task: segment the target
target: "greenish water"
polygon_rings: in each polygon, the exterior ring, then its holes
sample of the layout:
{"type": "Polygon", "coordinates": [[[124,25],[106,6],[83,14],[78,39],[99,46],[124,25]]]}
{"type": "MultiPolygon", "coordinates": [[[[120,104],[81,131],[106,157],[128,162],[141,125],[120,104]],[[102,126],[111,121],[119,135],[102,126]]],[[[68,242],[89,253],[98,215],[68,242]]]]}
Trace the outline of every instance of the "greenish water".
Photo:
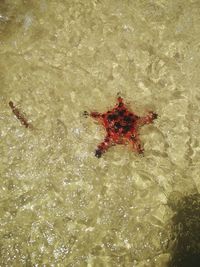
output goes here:
{"type": "Polygon", "coordinates": [[[51,1],[43,0],[0,0],[0,200],[0,266],[30,266],[105,267],[119,266],[128,267],[166,267],[170,257],[170,250],[168,246],[168,225],[174,213],[167,205],[169,195],[175,191],[180,195],[200,192],[199,168],[200,164],[200,104],[199,76],[200,48],[200,2],[196,0],[133,0],[98,0],[51,1]],[[94,158],[94,150],[104,136],[104,130],[91,119],[86,119],[81,115],[84,110],[95,110],[102,112],[114,106],[119,90],[134,112],[144,116],[151,109],[159,114],[156,123],[141,128],[140,135],[145,151],[144,157],[136,154],[127,147],[119,146],[113,147],[100,159],[94,158]],[[26,129],[15,117],[8,104],[11,99],[33,124],[33,129],[26,129]]]}

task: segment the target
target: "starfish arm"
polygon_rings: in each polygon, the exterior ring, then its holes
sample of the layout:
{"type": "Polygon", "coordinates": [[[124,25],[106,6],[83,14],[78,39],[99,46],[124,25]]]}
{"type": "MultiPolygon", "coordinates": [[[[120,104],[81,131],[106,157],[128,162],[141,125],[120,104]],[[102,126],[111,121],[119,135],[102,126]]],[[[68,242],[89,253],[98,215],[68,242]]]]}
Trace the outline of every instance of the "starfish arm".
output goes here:
{"type": "Polygon", "coordinates": [[[140,139],[135,135],[133,136],[132,137],[130,141],[131,144],[134,150],[140,154],[143,154],[144,150],[141,143],[140,139]]]}
{"type": "Polygon", "coordinates": [[[118,97],[117,99],[118,103],[117,106],[120,107],[124,106],[123,98],[122,97],[118,97]]]}
{"type": "Polygon", "coordinates": [[[118,103],[122,103],[123,102],[123,98],[119,96],[117,99],[118,103]]]}
{"type": "Polygon", "coordinates": [[[112,147],[112,143],[109,137],[107,136],[106,136],[103,142],[99,144],[95,152],[95,156],[99,158],[103,155],[102,154],[106,152],[111,145],[112,147]]]}
{"type": "Polygon", "coordinates": [[[102,114],[97,112],[92,112],[91,111],[90,116],[94,118],[98,118],[102,117],[102,114]]]}
{"type": "Polygon", "coordinates": [[[139,126],[139,127],[144,125],[147,124],[153,123],[153,119],[154,120],[156,119],[158,115],[157,114],[153,112],[149,112],[147,116],[144,117],[140,117],[137,121],[137,126],[139,126]]]}

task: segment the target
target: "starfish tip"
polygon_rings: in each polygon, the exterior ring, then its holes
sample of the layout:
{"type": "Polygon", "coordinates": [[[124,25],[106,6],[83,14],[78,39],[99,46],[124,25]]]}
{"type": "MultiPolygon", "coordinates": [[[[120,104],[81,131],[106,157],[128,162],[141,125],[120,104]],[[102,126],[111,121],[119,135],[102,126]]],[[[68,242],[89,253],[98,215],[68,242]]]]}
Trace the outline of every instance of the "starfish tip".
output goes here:
{"type": "Polygon", "coordinates": [[[100,158],[102,154],[102,151],[99,149],[98,148],[95,152],[95,156],[98,158],[100,158]]]}
{"type": "Polygon", "coordinates": [[[152,118],[153,120],[158,118],[158,114],[153,112],[151,112],[152,116],[152,118]]]}

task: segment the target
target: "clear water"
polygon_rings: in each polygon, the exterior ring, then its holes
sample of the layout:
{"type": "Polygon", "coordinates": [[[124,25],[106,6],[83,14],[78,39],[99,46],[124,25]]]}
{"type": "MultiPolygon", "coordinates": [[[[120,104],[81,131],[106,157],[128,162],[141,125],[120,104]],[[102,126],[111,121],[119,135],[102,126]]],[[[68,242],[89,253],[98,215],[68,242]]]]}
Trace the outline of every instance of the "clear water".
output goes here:
{"type": "Polygon", "coordinates": [[[200,2],[196,0],[157,0],[153,1],[129,0],[67,0],[58,1],[36,0],[1,0],[0,5],[0,199],[0,266],[66,266],[71,267],[83,266],[165,267],[171,254],[167,247],[168,239],[167,226],[173,213],[167,204],[168,196],[175,191],[181,195],[200,192],[199,168],[200,164],[200,121],[199,117],[200,107],[199,72],[200,52],[200,2]],[[105,111],[115,104],[116,95],[119,90],[134,112],[142,115],[151,109],[160,115],[154,124],[143,127],[140,132],[141,139],[145,149],[144,157],[139,156],[127,147],[117,146],[112,148],[100,159],[94,158],[94,150],[104,136],[104,130],[92,120],[83,118],[81,114],[85,110],[105,111]],[[33,125],[33,129],[27,129],[21,125],[12,112],[8,104],[11,99],[33,125]]]}

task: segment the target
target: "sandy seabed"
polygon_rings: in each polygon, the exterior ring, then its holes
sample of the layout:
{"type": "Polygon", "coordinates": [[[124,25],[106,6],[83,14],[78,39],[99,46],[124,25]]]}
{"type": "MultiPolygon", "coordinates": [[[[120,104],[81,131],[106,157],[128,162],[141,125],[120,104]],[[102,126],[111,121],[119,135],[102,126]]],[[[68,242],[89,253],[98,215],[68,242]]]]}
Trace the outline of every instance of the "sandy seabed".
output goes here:
{"type": "Polygon", "coordinates": [[[167,202],[186,195],[200,193],[199,169],[200,165],[200,92],[199,88],[200,80],[199,70],[200,64],[200,2],[196,0],[133,0],[73,0],[50,1],[44,0],[2,0],[0,4],[0,198],[0,266],[7,267],[15,266],[120,267],[166,267],[171,255],[169,227],[175,212],[167,202]],[[154,124],[143,127],[139,133],[145,150],[144,156],[138,155],[128,147],[118,146],[113,147],[99,160],[93,155],[97,144],[104,138],[104,130],[91,119],[85,119],[82,115],[83,110],[103,112],[114,106],[119,91],[133,111],[140,115],[145,115],[150,109],[158,113],[158,118],[154,124]],[[29,129],[21,125],[8,105],[9,101],[13,102],[26,117],[33,127],[29,129]]]}

